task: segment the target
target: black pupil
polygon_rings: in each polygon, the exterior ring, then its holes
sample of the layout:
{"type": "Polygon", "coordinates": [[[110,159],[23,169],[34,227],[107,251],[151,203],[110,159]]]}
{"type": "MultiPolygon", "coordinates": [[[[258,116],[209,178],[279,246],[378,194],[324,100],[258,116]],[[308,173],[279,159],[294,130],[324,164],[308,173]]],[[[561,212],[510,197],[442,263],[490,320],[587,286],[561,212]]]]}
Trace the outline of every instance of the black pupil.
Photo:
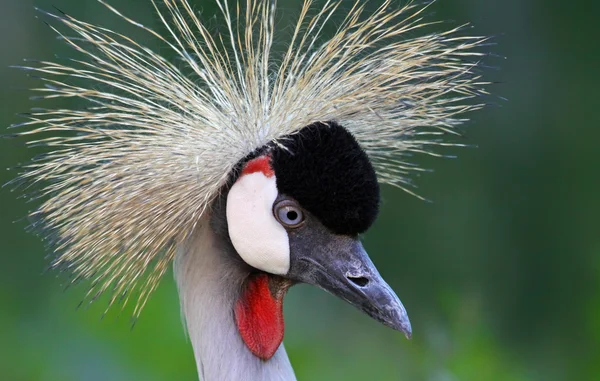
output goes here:
{"type": "Polygon", "coordinates": [[[298,217],[298,213],[296,211],[292,210],[289,210],[286,215],[289,220],[292,221],[296,220],[298,217]]]}

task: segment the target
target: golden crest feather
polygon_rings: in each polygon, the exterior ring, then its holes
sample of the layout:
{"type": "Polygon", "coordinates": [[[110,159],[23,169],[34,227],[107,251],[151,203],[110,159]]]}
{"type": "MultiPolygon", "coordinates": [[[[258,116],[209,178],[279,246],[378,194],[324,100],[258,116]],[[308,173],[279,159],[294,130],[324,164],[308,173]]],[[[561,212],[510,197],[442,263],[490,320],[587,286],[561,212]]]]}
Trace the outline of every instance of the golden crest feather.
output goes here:
{"type": "Polygon", "coordinates": [[[397,8],[392,0],[385,0],[372,13],[365,12],[366,2],[358,0],[342,11],[340,1],[304,2],[286,50],[277,54],[274,49],[276,1],[248,0],[232,9],[226,0],[217,0],[227,33],[213,34],[185,0],[164,0],[159,4],[152,0],[166,35],[135,22],[107,3],[98,0],[118,16],[160,40],[185,64],[173,63],[125,35],[63,15],[50,15],[77,36],[71,37],[52,27],[82,57],[65,63],[44,61],[24,69],[39,73],[45,86],[33,90],[41,93],[40,98],[77,98],[88,102],[88,108],[74,109],[36,110],[29,114],[29,120],[19,125],[29,144],[42,144],[50,148],[44,156],[27,165],[19,180],[29,184],[41,184],[42,205],[31,215],[53,235],[53,251],[58,254],[51,266],[65,268],[74,274],[74,279],[92,279],[88,296],[93,299],[108,290],[111,294],[109,305],[137,294],[138,302],[133,315],[137,316],[174,258],[176,247],[188,238],[236,164],[250,152],[314,122],[335,120],[352,132],[373,161],[381,182],[405,188],[411,171],[419,169],[403,161],[405,152],[428,152],[428,146],[436,143],[437,135],[450,131],[465,120],[463,114],[483,106],[468,99],[487,93],[476,69],[482,54],[474,50],[487,38],[463,36],[460,28],[416,37],[414,31],[430,24],[422,20],[425,7],[411,2],[397,8]],[[335,25],[335,31],[325,39],[323,29],[335,25]]]}

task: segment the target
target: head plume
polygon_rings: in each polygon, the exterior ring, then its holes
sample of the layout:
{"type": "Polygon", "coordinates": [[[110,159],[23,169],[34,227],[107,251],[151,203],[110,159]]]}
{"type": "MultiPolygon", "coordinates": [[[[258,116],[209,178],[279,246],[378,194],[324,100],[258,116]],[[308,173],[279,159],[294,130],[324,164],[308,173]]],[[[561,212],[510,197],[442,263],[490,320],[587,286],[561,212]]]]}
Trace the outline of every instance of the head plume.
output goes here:
{"type": "Polygon", "coordinates": [[[254,150],[267,144],[286,144],[283,138],[312,123],[334,121],[351,131],[372,160],[380,182],[405,187],[413,167],[402,159],[407,152],[426,152],[440,133],[449,132],[464,120],[463,113],[481,107],[479,103],[465,101],[485,92],[476,67],[481,54],[474,51],[486,38],[462,36],[461,28],[415,37],[415,31],[429,24],[423,20],[424,7],[411,2],[397,8],[391,0],[385,0],[372,12],[365,11],[365,2],[358,0],[342,11],[340,1],[322,1],[317,8],[311,0],[305,0],[285,51],[274,52],[275,0],[246,0],[232,9],[226,0],[216,0],[227,32],[214,34],[204,25],[187,0],[152,0],[164,29],[163,35],[132,20],[101,0],[116,15],[149,33],[182,61],[173,63],[125,35],[78,20],[66,14],[52,15],[54,25],[63,25],[74,37],[51,27],[82,57],[61,63],[44,61],[33,67],[21,67],[41,75],[45,86],[34,90],[40,92],[40,98],[77,98],[87,102],[87,109],[37,109],[29,114],[29,120],[18,125],[31,144],[42,144],[50,148],[46,154],[26,166],[19,179],[29,184],[41,183],[40,195],[46,199],[32,215],[54,237],[53,249],[57,254],[52,267],[65,267],[78,279],[93,279],[89,295],[92,299],[106,291],[112,292],[110,304],[138,289],[137,315],[175,255],[175,248],[190,235],[238,162],[254,150]],[[322,35],[325,28],[334,25],[336,30],[328,36],[322,35]]]}

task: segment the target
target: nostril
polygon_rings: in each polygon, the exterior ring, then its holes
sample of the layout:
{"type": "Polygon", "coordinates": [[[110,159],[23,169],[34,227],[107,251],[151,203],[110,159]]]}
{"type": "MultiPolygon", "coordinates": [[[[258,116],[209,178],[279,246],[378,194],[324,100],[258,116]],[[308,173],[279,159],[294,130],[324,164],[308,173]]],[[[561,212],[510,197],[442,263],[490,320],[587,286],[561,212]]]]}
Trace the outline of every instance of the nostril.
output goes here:
{"type": "Polygon", "coordinates": [[[347,280],[348,279],[355,284],[360,287],[364,287],[369,283],[369,279],[368,279],[365,277],[357,277],[347,276],[347,280]]]}

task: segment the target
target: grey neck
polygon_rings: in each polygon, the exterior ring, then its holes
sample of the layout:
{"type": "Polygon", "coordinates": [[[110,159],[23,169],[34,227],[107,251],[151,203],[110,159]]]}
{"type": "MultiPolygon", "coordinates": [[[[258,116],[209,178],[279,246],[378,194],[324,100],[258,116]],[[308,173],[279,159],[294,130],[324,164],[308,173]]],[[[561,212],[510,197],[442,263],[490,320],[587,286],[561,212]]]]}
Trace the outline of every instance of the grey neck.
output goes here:
{"type": "Polygon", "coordinates": [[[178,250],[174,265],[175,277],[178,287],[182,313],[193,348],[198,369],[200,381],[235,381],[239,380],[254,381],[290,381],[296,379],[287,355],[282,344],[270,360],[264,361],[254,356],[248,349],[240,337],[234,319],[234,305],[240,292],[242,284],[249,271],[231,256],[231,244],[215,233],[210,223],[205,223],[197,228],[195,234],[178,250]]]}

